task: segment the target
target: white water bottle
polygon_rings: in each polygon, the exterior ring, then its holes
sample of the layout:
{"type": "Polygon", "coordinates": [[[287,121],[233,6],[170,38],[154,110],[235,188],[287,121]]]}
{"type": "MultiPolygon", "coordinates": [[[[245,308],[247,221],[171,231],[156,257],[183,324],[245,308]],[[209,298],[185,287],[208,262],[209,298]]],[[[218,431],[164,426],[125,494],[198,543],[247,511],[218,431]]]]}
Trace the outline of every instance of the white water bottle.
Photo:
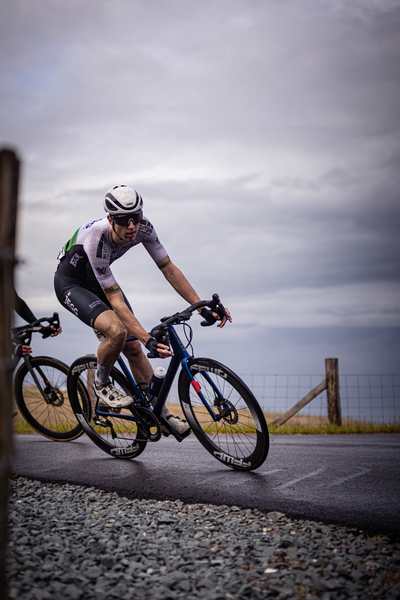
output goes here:
{"type": "Polygon", "coordinates": [[[166,374],[166,369],[160,366],[155,368],[154,372],[150,381],[149,388],[149,392],[154,396],[158,396],[159,393],[166,374]]]}

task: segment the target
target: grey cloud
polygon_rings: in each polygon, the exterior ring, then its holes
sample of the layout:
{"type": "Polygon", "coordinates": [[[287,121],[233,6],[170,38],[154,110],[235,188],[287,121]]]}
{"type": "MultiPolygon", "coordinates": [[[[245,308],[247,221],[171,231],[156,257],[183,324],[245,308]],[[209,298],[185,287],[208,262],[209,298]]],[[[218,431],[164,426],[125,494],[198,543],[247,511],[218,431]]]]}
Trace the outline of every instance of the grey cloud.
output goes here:
{"type": "MultiPolygon", "coordinates": [[[[5,0],[0,8],[0,91],[3,97],[0,112],[3,140],[17,147],[23,160],[19,254],[29,260],[30,269],[21,279],[22,290],[34,299],[40,293],[35,284],[45,276],[49,306],[52,298],[51,278],[58,249],[81,223],[103,215],[101,199],[106,188],[120,181],[135,185],[144,197],[146,208],[170,254],[200,289],[221,288],[237,305],[240,317],[237,327],[249,335],[244,306],[255,299],[255,314],[270,300],[274,311],[282,304],[293,307],[279,319],[296,312],[296,296],[302,288],[302,311],[309,305],[309,323],[319,310],[336,313],[331,301],[341,303],[339,312],[353,317],[364,298],[363,311],[393,313],[393,326],[398,322],[395,310],[378,304],[373,292],[377,285],[389,299],[399,278],[399,46],[400,4],[396,1],[295,0],[245,3],[238,0],[171,1],[92,0],[81,1],[5,0]]],[[[164,279],[155,280],[146,260],[135,266],[140,290],[149,290],[148,306],[165,292],[164,279]]],[[[126,261],[116,267],[122,286],[134,294],[139,290],[126,275],[126,261]]]]}

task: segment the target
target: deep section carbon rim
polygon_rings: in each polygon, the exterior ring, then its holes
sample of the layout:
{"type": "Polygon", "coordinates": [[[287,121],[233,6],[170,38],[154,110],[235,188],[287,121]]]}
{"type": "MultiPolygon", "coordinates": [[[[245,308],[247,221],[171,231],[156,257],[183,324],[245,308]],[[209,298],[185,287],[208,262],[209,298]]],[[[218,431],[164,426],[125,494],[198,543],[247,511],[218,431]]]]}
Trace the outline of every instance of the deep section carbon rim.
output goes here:
{"type": "MultiPolygon", "coordinates": [[[[129,459],[136,457],[143,451],[147,443],[142,433],[138,428],[135,421],[122,418],[121,415],[132,416],[132,412],[129,408],[113,409],[103,404],[97,403],[97,399],[93,391],[93,385],[96,366],[96,360],[89,357],[82,357],[74,362],[71,366],[68,378],[68,390],[72,406],[78,419],[86,433],[97,446],[112,456],[129,459]],[[88,403],[91,408],[91,417],[87,417],[84,408],[88,403]],[[102,414],[95,414],[96,404],[98,409],[102,414]]],[[[128,395],[132,395],[128,382],[122,373],[113,367],[110,378],[115,387],[128,395]]]]}
{"type": "Polygon", "coordinates": [[[24,362],[17,372],[14,381],[14,394],[17,405],[22,416],[33,429],[44,436],[57,441],[71,441],[83,434],[83,429],[76,419],[68,398],[67,387],[68,366],[61,362],[49,357],[34,357],[29,360],[41,388],[45,396],[46,400],[37,386],[32,374],[24,362]]]}
{"type": "Polygon", "coordinates": [[[195,385],[190,384],[187,376],[182,370],[179,381],[179,396],[184,413],[196,436],[202,444],[214,457],[230,467],[240,470],[250,470],[258,467],[265,461],[269,447],[269,439],[268,428],[262,411],[251,391],[242,380],[229,369],[215,360],[200,358],[189,361],[189,368],[195,379],[195,385]],[[200,390],[212,414],[208,411],[195,388],[200,390]],[[214,414],[218,420],[213,419],[214,414]]]}

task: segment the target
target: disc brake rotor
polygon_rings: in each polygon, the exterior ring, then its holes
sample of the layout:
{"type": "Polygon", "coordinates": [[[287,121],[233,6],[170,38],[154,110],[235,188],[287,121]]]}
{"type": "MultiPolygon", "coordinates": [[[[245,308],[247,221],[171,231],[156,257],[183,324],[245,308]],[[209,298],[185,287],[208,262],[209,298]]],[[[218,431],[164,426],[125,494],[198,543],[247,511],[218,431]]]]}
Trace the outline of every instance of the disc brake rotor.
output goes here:
{"type": "Polygon", "coordinates": [[[44,393],[48,396],[49,402],[52,406],[59,407],[63,405],[64,403],[64,396],[62,392],[57,388],[51,387],[52,386],[48,386],[44,389],[44,393]]]}
{"type": "Polygon", "coordinates": [[[234,405],[228,400],[224,400],[220,402],[218,407],[220,415],[222,415],[221,420],[233,425],[237,424],[238,420],[238,414],[236,409],[234,405]]]}

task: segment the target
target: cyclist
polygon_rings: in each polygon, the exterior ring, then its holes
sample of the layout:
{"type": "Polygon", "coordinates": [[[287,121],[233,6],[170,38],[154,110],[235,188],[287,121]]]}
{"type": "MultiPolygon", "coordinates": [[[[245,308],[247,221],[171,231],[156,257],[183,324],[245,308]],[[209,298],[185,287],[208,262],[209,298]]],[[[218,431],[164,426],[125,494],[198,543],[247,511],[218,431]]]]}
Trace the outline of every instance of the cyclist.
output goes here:
{"type": "MultiPolygon", "coordinates": [[[[148,385],[154,371],[141,347],[141,343],[147,348],[150,357],[166,358],[172,355],[167,345],[158,342],[148,334],[134,315],[131,306],[114,277],[110,265],[132,248],[142,244],[172,287],[191,305],[201,300],[182,272],[174,265],[160,241],[152,224],[143,214],[143,199],[131,186],[117,185],[106,192],[103,204],[107,216],[87,223],[78,229],[59,253],[54,282],[56,295],[60,303],[87,325],[99,332],[104,336],[97,349],[97,368],[94,384],[94,391],[108,406],[119,408],[130,404],[132,399],[114,388],[109,379],[111,369],[121,352],[127,357],[135,381],[148,385]],[[127,336],[135,336],[137,340],[126,342],[127,336]]],[[[170,414],[166,406],[162,415],[181,434],[189,429],[188,423],[170,414]]],[[[227,321],[204,307],[201,312],[204,319],[211,323],[220,320],[219,327],[223,327],[227,321]]]]}
{"type": "MultiPolygon", "coordinates": [[[[37,320],[35,316],[27,304],[17,293],[14,288],[14,310],[20,317],[28,323],[31,323],[37,320]]],[[[12,338],[12,351],[13,359],[17,363],[21,357],[29,356],[32,352],[32,348],[28,344],[23,344],[21,340],[17,338],[12,338]]],[[[52,325],[54,332],[51,336],[52,337],[59,335],[62,331],[61,325],[56,331],[52,325]]],[[[14,417],[19,413],[14,409],[11,416],[14,417]]]]}
{"type": "MultiPolygon", "coordinates": [[[[35,316],[27,304],[17,293],[14,288],[14,310],[22,319],[28,323],[31,323],[37,320],[35,316]]],[[[31,354],[33,349],[29,346],[24,344],[18,343],[18,339],[14,341],[15,347],[13,353],[14,357],[23,357],[31,354]]],[[[54,332],[51,336],[52,337],[59,335],[62,331],[61,325],[56,331],[52,325],[54,332]]]]}

